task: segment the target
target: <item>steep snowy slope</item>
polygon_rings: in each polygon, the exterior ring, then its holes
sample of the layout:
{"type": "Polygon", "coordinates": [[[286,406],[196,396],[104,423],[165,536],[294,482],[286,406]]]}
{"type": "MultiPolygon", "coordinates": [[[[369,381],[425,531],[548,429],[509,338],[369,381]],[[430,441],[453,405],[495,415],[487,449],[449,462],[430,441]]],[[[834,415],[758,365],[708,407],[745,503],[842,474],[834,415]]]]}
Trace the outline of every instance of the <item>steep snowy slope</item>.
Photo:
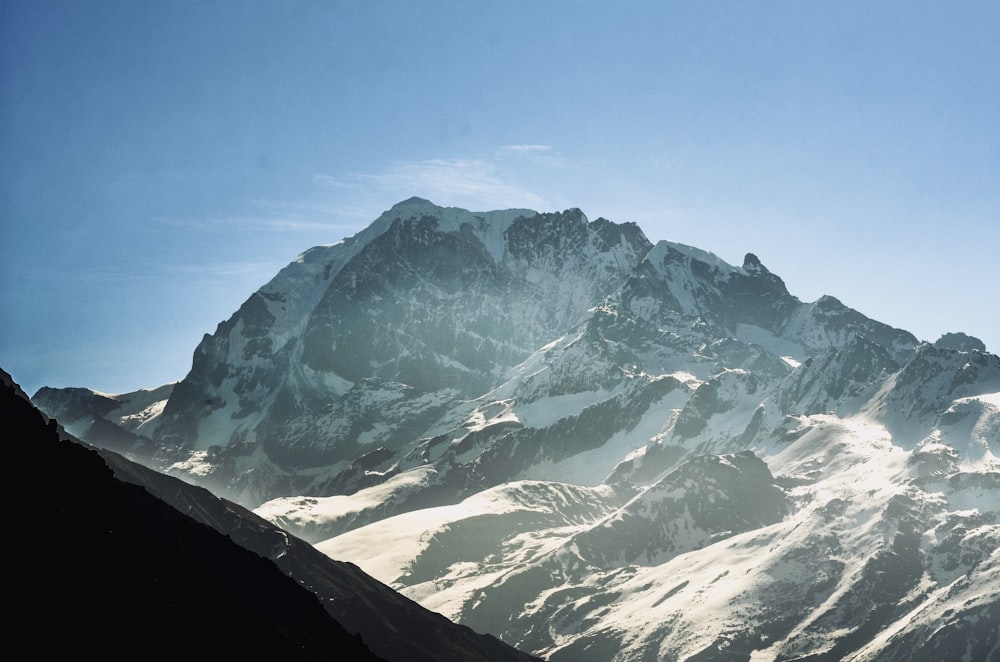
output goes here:
{"type": "Polygon", "coordinates": [[[651,250],[621,294],[623,302],[639,316],[655,321],[670,319],[677,313],[698,317],[725,329],[726,336],[761,345],[778,355],[787,355],[799,360],[846,344],[855,337],[862,335],[885,347],[898,359],[903,359],[911,353],[917,341],[911,334],[870,319],[827,295],[807,305],[789,294],[783,281],[767,269],[754,254],[748,253],[741,268],[731,266],[713,254],[688,246],[662,241],[651,250]]]}
{"type": "Polygon", "coordinates": [[[480,395],[498,384],[507,369],[578,321],[589,308],[617,289],[650,246],[635,225],[618,225],[602,220],[590,222],[577,210],[551,215],[519,210],[476,214],[412,199],[394,207],[358,236],[337,245],[308,251],[256,294],[196,350],[192,371],[176,388],[161,417],[154,437],[181,462],[176,469],[200,475],[200,480],[250,502],[286,492],[323,490],[317,485],[367,453],[383,447],[393,452],[420,436],[457,401],[480,395]]]}
{"type": "Polygon", "coordinates": [[[68,388],[58,389],[43,387],[32,398],[33,403],[50,416],[63,421],[68,432],[84,439],[92,439],[101,446],[141,460],[150,461],[157,448],[150,438],[156,427],[159,418],[173,390],[174,384],[167,384],[159,387],[121,394],[108,394],[84,388],[68,388]]]}
{"type": "Polygon", "coordinates": [[[767,460],[778,472],[775,479],[752,454],[695,457],[611,513],[590,523],[554,523],[547,529],[521,524],[512,516],[524,508],[477,496],[461,504],[462,522],[496,522],[486,528],[495,535],[483,541],[481,528],[460,526],[437,511],[420,511],[374,524],[320,544],[319,549],[357,561],[410,596],[472,626],[490,626],[506,640],[554,660],[740,659],[914,659],[962,659],[988,659],[999,651],[995,626],[1000,607],[1000,474],[995,470],[954,470],[949,475],[922,480],[918,455],[895,446],[884,427],[862,415],[845,419],[823,413],[804,418],[802,436],[767,460]],[[373,539],[391,543],[391,561],[365,552],[373,539]]]}

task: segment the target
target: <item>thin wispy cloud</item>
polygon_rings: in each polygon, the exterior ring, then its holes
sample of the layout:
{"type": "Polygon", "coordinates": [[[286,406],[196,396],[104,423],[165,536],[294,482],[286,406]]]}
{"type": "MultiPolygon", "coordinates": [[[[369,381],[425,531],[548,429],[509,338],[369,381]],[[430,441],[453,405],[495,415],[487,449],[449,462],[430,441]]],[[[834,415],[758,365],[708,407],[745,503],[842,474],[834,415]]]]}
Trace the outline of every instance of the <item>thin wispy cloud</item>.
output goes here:
{"type": "Polygon", "coordinates": [[[536,206],[546,204],[541,196],[521,186],[492,162],[473,159],[434,159],[417,162],[402,162],[394,164],[384,172],[376,175],[370,175],[368,179],[383,189],[396,191],[401,195],[420,192],[438,198],[445,204],[454,204],[479,208],[493,208],[499,206],[536,206]]]}
{"type": "Polygon", "coordinates": [[[499,149],[500,153],[517,154],[533,154],[548,153],[552,151],[552,146],[541,144],[518,144],[514,145],[508,145],[499,149]]]}
{"type": "Polygon", "coordinates": [[[513,144],[504,146],[498,149],[495,155],[496,161],[512,164],[517,164],[522,167],[526,164],[548,168],[563,168],[572,164],[557,152],[553,146],[545,144],[513,144]]]}
{"type": "MultiPolygon", "coordinates": [[[[427,198],[438,204],[476,209],[489,209],[518,206],[536,208],[546,208],[546,199],[520,183],[516,174],[503,167],[497,159],[459,158],[438,158],[416,161],[398,161],[390,163],[382,171],[341,176],[315,175],[313,181],[324,188],[353,189],[368,191],[379,197],[396,201],[415,195],[427,198]],[[337,182],[332,187],[328,182],[337,182]]],[[[545,146],[522,146],[540,148],[545,146]]]]}
{"type": "Polygon", "coordinates": [[[324,174],[317,174],[313,176],[313,183],[317,184],[323,187],[335,189],[361,190],[361,185],[357,182],[349,182],[333,176],[324,174]]]}

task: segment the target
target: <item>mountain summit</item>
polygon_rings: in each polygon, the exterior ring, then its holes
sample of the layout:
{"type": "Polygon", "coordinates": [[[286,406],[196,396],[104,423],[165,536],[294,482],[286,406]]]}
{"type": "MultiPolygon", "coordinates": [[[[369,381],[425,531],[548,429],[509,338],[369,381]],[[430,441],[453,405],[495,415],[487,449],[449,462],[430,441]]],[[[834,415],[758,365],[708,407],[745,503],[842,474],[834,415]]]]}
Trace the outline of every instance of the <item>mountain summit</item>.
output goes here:
{"type": "Polygon", "coordinates": [[[635,224],[588,219],[578,208],[555,213],[514,210],[473,213],[412,198],[393,207],[351,239],[305,251],[198,345],[185,379],[161,390],[111,396],[80,390],[42,389],[33,400],[76,433],[236,500],[337,558],[350,560],[424,605],[551,660],[732,659],[910,659],[997,655],[996,623],[1000,612],[1000,361],[972,337],[952,333],[932,345],[852,309],[830,296],[803,303],[751,252],[737,267],[702,249],[666,241],[652,245],[635,224]]]}

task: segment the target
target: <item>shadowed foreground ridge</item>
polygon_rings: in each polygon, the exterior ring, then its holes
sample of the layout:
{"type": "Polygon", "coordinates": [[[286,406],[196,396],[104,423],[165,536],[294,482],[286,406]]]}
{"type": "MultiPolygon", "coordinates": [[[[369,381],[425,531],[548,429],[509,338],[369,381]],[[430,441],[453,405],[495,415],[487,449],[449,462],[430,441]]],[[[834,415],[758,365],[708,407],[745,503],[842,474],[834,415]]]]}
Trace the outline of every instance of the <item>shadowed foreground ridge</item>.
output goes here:
{"type": "Polygon", "coordinates": [[[136,655],[147,649],[160,655],[219,655],[230,659],[279,654],[283,659],[318,660],[339,657],[360,660],[382,660],[325,613],[315,597],[291,581],[270,562],[238,546],[224,536],[178,512],[138,486],[118,481],[97,452],[61,439],[55,419],[47,422],[8,380],[0,388],[6,422],[22,468],[31,467],[45,474],[44,496],[55,506],[30,519],[18,534],[32,546],[19,566],[25,580],[15,598],[17,618],[25,625],[49,622],[55,636],[23,642],[34,656],[63,650],[68,641],[76,651],[136,655]]]}
{"type": "Polygon", "coordinates": [[[14,631],[33,632],[40,621],[48,622],[59,636],[23,642],[34,655],[64,649],[67,639],[77,651],[134,657],[148,651],[164,656],[217,655],[224,659],[259,659],[263,656],[297,660],[536,660],[425,610],[348,564],[339,564],[241,508],[225,502],[203,490],[136,465],[108,451],[97,451],[68,438],[54,419],[46,420],[5,372],[1,374],[0,399],[20,472],[14,481],[16,494],[38,493],[37,483],[28,484],[28,467],[45,474],[44,497],[51,506],[19,528],[18,538],[31,543],[22,583],[13,596],[16,611],[14,631]],[[281,541],[282,568],[251,549],[281,541]],[[327,607],[300,584],[323,586],[327,607]],[[182,512],[152,494],[158,491],[169,492],[182,512]],[[359,631],[369,635],[384,655],[372,654],[359,631]],[[351,623],[350,631],[329,614],[339,610],[351,623]]]}

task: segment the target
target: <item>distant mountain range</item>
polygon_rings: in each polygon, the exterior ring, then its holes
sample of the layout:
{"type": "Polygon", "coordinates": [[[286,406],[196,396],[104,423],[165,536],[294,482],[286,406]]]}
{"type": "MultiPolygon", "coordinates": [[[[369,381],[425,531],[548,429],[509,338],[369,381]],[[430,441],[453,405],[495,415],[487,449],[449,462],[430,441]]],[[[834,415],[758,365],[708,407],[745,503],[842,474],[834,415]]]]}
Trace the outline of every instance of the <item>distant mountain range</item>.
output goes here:
{"type": "Polygon", "coordinates": [[[77,436],[242,504],[335,559],[350,561],[426,607],[548,660],[1000,659],[1000,360],[973,337],[954,332],[931,344],[865,316],[829,296],[802,303],[751,253],[736,267],[703,250],[666,241],[652,245],[635,224],[588,219],[576,208],[557,214],[518,210],[475,213],[414,198],[398,204],[353,238],[305,251],[198,345],[189,374],[176,384],[128,394],[42,388],[32,400],[77,436]]]}

